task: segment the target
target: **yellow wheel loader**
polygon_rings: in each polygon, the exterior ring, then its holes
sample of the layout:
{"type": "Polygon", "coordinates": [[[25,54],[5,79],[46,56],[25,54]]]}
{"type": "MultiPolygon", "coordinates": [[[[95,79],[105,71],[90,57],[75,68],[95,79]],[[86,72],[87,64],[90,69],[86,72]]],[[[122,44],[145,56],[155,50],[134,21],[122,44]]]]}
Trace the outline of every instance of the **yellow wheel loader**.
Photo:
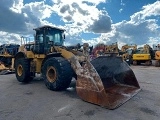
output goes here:
{"type": "Polygon", "coordinates": [[[118,107],[127,101],[135,95],[140,91],[140,87],[136,78],[133,72],[129,66],[125,63],[124,63],[122,59],[118,57],[106,56],[101,56],[91,61],[89,55],[89,45],[85,42],[82,48],[79,45],[75,46],[64,46],[63,44],[65,36],[64,35],[64,30],[59,28],[46,25],[38,28],[34,29],[36,33],[35,35],[35,39],[34,43],[27,43],[19,47],[19,52],[15,56],[15,71],[16,77],[19,82],[27,83],[31,81],[35,75],[35,73],[41,73],[45,84],[47,88],[51,90],[58,91],[64,90],[68,88],[73,77],[77,78],[76,79],[76,90],[78,95],[82,100],[105,107],[109,109],[114,109],[118,107]]]}
{"type": "Polygon", "coordinates": [[[13,68],[14,62],[14,56],[18,51],[20,45],[16,44],[4,44],[0,46],[0,75],[2,75],[12,73],[14,72],[14,66],[13,68]]]}

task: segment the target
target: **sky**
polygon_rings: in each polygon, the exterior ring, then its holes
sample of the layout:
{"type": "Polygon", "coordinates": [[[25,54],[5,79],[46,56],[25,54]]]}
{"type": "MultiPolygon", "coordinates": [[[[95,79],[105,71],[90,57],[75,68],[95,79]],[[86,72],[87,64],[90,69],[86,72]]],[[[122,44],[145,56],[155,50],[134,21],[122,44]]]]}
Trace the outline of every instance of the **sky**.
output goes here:
{"type": "Polygon", "coordinates": [[[13,43],[20,44],[21,36],[30,37],[31,40],[36,32],[32,29],[45,25],[49,25],[54,26],[65,29],[65,33],[66,37],[65,41],[65,45],[75,45],[78,43],[82,44],[85,43],[89,43],[89,45],[94,46],[99,43],[103,43],[108,45],[113,43],[118,42],[119,47],[126,44],[136,44],[140,46],[147,44],[151,45],[160,43],[160,0],[0,0],[0,45],[3,44],[13,43]]]}

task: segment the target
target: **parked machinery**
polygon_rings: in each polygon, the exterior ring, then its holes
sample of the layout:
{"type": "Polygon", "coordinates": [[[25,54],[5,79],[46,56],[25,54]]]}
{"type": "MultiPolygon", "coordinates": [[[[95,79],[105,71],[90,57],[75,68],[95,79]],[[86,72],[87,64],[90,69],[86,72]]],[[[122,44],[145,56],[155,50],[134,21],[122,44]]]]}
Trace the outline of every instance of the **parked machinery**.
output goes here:
{"type": "Polygon", "coordinates": [[[110,45],[106,45],[105,48],[105,54],[116,55],[116,57],[119,53],[118,45],[116,41],[115,43],[113,43],[110,45]]]}
{"type": "Polygon", "coordinates": [[[156,51],[155,54],[155,67],[160,67],[160,51],[156,51]]]}
{"type": "Polygon", "coordinates": [[[137,49],[136,53],[133,54],[133,65],[138,65],[142,63],[145,63],[145,65],[151,65],[152,63],[152,59],[154,59],[155,54],[153,50],[150,46],[146,44],[147,45],[144,45],[142,49],[137,49]]]}
{"type": "Polygon", "coordinates": [[[96,45],[92,50],[90,55],[91,59],[91,60],[103,55],[104,55],[105,47],[106,46],[102,43],[100,43],[96,45]]]}
{"type": "Polygon", "coordinates": [[[85,101],[105,107],[109,109],[114,109],[118,107],[127,101],[140,91],[140,87],[136,78],[133,72],[129,66],[121,59],[117,57],[107,56],[101,56],[95,59],[90,62],[89,58],[89,45],[86,43],[83,44],[82,50],[78,50],[80,49],[79,45],[73,46],[64,46],[63,44],[65,36],[64,35],[64,30],[56,27],[48,26],[44,26],[33,29],[36,31],[35,38],[35,43],[27,43],[21,46],[19,50],[20,50],[15,56],[15,71],[16,77],[18,81],[26,83],[31,82],[36,73],[41,73],[45,84],[48,89],[56,91],[65,89],[69,87],[72,77],[76,77],[76,90],[79,97],[85,101]]]}
{"type": "Polygon", "coordinates": [[[16,44],[4,44],[0,46],[0,72],[1,70],[0,74],[7,74],[7,73],[12,71],[14,68],[13,66],[14,62],[14,56],[18,51],[18,49],[20,45],[16,44]]]}
{"type": "Polygon", "coordinates": [[[153,50],[155,53],[155,67],[160,67],[160,44],[153,44],[153,50]]]}
{"type": "Polygon", "coordinates": [[[118,45],[117,42],[115,43],[110,44],[112,45],[106,45],[102,43],[96,45],[93,49],[91,53],[92,57],[93,55],[95,59],[96,58],[100,56],[117,56],[119,53],[118,45]]]}
{"type": "Polygon", "coordinates": [[[155,52],[155,67],[160,67],[160,44],[156,44],[158,45],[153,45],[153,49],[155,52]]]}
{"type": "Polygon", "coordinates": [[[127,59],[132,58],[132,55],[136,52],[137,48],[137,47],[136,43],[135,45],[130,45],[126,44],[127,45],[123,45],[121,48],[121,53],[123,57],[123,58],[126,62],[127,59]]]}

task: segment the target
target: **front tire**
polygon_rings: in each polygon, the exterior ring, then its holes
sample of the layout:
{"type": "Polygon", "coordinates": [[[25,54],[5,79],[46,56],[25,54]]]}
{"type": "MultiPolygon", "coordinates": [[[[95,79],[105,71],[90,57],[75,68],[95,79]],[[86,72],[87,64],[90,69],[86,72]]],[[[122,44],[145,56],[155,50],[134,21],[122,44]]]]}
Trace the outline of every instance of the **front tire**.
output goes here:
{"type": "Polygon", "coordinates": [[[46,85],[48,89],[55,91],[66,90],[64,89],[68,88],[71,82],[73,74],[73,69],[71,67],[70,63],[68,61],[61,57],[54,57],[56,58],[52,57],[54,58],[49,58],[44,64],[42,68],[42,76],[44,79],[45,85],[46,85]]]}
{"type": "Polygon", "coordinates": [[[22,58],[20,58],[16,60],[15,63],[15,71],[16,77],[19,82],[27,83],[31,81],[33,79],[30,75],[30,61],[28,59],[22,58]]]}

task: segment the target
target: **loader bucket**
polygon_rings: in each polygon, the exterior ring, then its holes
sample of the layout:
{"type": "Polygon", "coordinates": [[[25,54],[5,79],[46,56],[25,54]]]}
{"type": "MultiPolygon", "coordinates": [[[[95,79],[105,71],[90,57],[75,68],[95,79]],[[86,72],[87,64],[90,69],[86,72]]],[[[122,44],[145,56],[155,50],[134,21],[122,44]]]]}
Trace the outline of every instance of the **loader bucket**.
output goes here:
{"type": "Polygon", "coordinates": [[[126,62],[122,60],[122,57],[112,56],[101,56],[89,62],[89,61],[83,66],[84,72],[83,70],[83,75],[79,75],[77,76],[76,87],[77,93],[80,97],[82,99],[85,101],[105,107],[109,109],[114,109],[118,107],[127,101],[135,95],[140,91],[140,87],[136,78],[132,70],[126,62]]]}

